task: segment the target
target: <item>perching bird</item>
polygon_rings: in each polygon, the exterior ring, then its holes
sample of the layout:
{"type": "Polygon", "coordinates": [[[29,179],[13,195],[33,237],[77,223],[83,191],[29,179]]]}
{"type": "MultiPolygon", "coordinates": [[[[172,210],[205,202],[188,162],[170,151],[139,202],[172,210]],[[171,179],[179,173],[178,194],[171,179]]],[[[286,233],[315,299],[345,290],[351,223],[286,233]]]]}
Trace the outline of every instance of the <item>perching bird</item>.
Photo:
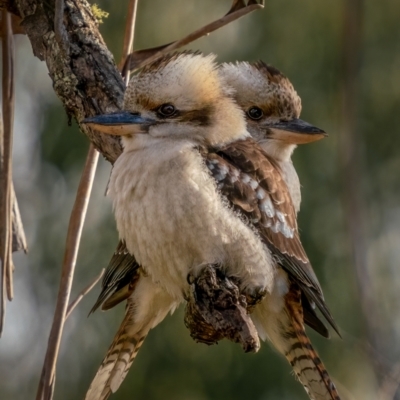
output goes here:
{"type": "MultiPolygon", "coordinates": [[[[299,119],[301,108],[301,100],[288,79],[275,68],[260,61],[255,63],[241,62],[234,64],[223,64],[220,68],[221,73],[226,82],[235,89],[235,99],[245,113],[248,130],[265,152],[278,164],[289,190],[296,212],[300,209],[301,196],[299,179],[291,160],[291,155],[298,144],[309,143],[324,137],[325,132],[299,119]]],[[[285,262],[277,262],[288,272],[286,295],[281,299],[285,301],[278,305],[271,303],[267,297],[255,310],[252,316],[260,336],[263,340],[270,339],[274,345],[291,363],[299,379],[313,399],[337,399],[338,395],[329,377],[305,332],[303,321],[327,338],[328,332],[315,313],[312,306],[315,301],[308,293],[308,288],[300,278],[296,283],[291,278],[292,271],[286,267],[285,262]]],[[[324,303],[321,291],[316,297],[321,302],[318,306],[327,319],[338,333],[338,329],[324,303]]],[[[283,270],[278,272],[282,274],[286,274],[283,270]]]]}
{"type": "MultiPolygon", "coordinates": [[[[212,56],[183,53],[164,58],[146,68],[132,78],[126,93],[123,113],[93,117],[84,121],[99,131],[122,135],[124,151],[114,165],[109,184],[109,194],[113,200],[118,231],[129,252],[134,254],[143,271],[128,302],[128,308],[123,330],[116,339],[89,390],[87,399],[104,398],[117,389],[126,374],[132,356],[146,334],[181,303],[189,290],[188,273],[194,273],[205,265],[220,264],[228,276],[235,276],[240,279],[242,291],[255,298],[262,292],[271,292],[274,284],[274,270],[271,254],[254,229],[234,212],[217,190],[217,182],[209,171],[220,162],[224,153],[236,156],[234,143],[238,142],[242,149],[239,154],[246,154],[246,148],[253,149],[253,142],[248,134],[242,113],[232,98],[232,90],[221,82],[212,56]],[[120,336],[131,338],[124,343],[120,336]]],[[[292,227],[277,221],[274,226],[288,235],[292,235],[292,227]]],[[[253,186],[257,183],[247,175],[243,177],[253,186]]],[[[260,151],[259,158],[269,166],[268,161],[260,151]]]]}
{"type": "MultiPolygon", "coordinates": [[[[290,193],[295,209],[299,211],[301,199],[300,182],[291,160],[291,156],[297,144],[310,143],[326,136],[325,132],[304,121],[299,119],[301,108],[301,100],[288,79],[276,69],[260,61],[253,64],[242,62],[235,64],[224,64],[220,66],[220,71],[229,85],[235,89],[235,99],[245,113],[248,131],[264,150],[279,166],[290,193]]],[[[102,309],[108,309],[129,297],[134,287],[133,283],[137,281],[138,265],[133,257],[126,250],[125,244],[121,242],[107,269],[103,282],[103,289],[92,311],[102,304],[102,309]]],[[[303,291],[303,304],[305,323],[327,338],[329,332],[315,313],[303,291]]],[[[337,328],[326,309],[324,313],[336,331],[337,328]]]]}
{"type": "MultiPolygon", "coordinates": [[[[291,272],[290,284],[306,285],[312,299],[320,306],[322,294],[300,242],[297,229],[296,214],[288,189],[282,178],[279,166],[260,149],[247,132],[243,115],[232,98],[232,91],[216,70],[212,57],[183,53],[166,57],[146,68],[131,81],[126,94],[124,112],[90,118],[85,121],[98,130],[123,136],[124,152],[114,165],[109,188],[113,200],[119,233],[129,252],[135,255],[141,267],[141,274],[129,299],[125,319],[87,394],[87,399],[105,399],[120,386],[140,345],[147,333],[181,302],[189,288],[186,278],[206,265],[219,264],[227,275],[239,278],[242,291],[254,296],[265,291],[273,303],[287,302],[287,310],[300,299],[282,299],[288,289],[289,281],[275,266],[276,259],[291,272]]],[[[302,316],[296,307],[297,320],[302,327],[302,316]]],[[[315,397],[315,399],[339,399],[332,397],[315,397]]],[[[328,390],[333,394],[334,388],[332,384],[328,390]]]]}
{"type": "MultiPolygon", "coordinates": [[[[235,89],[235,98],[239,105],[245,113],[248,131],[272,159],[278,163],[288,188],[297,213],[300,209],[301,192],[299,179],[291,159],[291,155],[298,144],[309,143],[322,139],[326,135],[324,131],[299,119],[301,108],[301,100],[290,81],[275,68],[261,61],[253,64],[242,62],[235,64],[222,64],[219,69],[229,84],[235,89]]],[[[107,310],[129,297],[133,287],[138,268],[137,261],[127,252],[125,244],[121,242],[107,268],[103,281],[102,292],[93,308],[92,312],[101,305],[103,310],[107,310]]],[[[328,335],[327,329],[311,315],[312,321],[307,321],[324,336],[328,335]]]]}

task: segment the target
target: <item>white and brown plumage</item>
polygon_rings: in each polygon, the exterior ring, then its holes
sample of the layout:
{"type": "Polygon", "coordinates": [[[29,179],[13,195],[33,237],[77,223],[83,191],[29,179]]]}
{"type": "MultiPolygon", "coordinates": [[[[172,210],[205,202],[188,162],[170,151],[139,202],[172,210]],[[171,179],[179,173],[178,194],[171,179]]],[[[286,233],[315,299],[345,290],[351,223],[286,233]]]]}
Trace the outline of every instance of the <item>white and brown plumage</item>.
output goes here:
{"type": "MultiPolygon", "coordinates": [[[[227,275],[238,277],[243,291],[253,295],[263,290],[278,307],[288,290],[288,278],[277,279],[275,261],[289,260],[287,264],[297,271],[293,277],[295,283],[299,274],[309,287],[319,293],[319,286],[309,266],[297,232],[296,215],[289,192],[277,164],[260,149],[247,133],[242,113],[232,99],[231,90],[217,73],[212,58],[193,54],[183,54],[167,57],[147,68],[134,78],[126,94],[124,114],[94,117],[85,121],[107,132],[123,135],[124,152],[115,165],[110,182],[110,193],[113,198],[118,230],[129,252],[135,255],[143,270],[130,295],[125,319],[87,394],[87,399],[105,399],[119,387],[146,333],[156,325],[181,302],[188,287],[186,276],[205,264],[221,264],[227,275]]],[[[330,397],[314,397],[319,400],[330,397]]]]}
{"type": "Polygon", "coordinates": [[[221,264],[228,275],[240,277],[242,290],[252,295],[260,291],[272,291],[274,271],[271,255],[252,227],[237,216],[217,190],[215,180],[208,171],[204,154],[238,140],[251,140],[246,128],[242,113],[232,98],[230,89],[221,81],[211,56],[206,57],[196,54],[182,54],[165,58],[145,69],[132,79],[125,98],[125,114],[92,118],[86,121],[99,129],[123,134],[124,151],[114,166],[109,186],[109,194],[113,199],[118,231],[129,252],[134,254],[143,271],[128,301],[128,311],[120,331],[95,378],[87,395],[87,399],[106,398],[118,388],[143,337],[182,301],[189,288],[186,277],[205,264],[221,264]]]}

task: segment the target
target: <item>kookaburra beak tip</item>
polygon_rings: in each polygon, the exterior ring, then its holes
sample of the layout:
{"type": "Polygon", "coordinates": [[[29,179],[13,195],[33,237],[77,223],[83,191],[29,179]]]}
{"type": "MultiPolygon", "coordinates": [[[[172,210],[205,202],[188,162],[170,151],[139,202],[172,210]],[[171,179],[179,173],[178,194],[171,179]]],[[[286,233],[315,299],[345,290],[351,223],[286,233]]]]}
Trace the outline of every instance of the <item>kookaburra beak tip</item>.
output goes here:
{"type": "Polygon", "coordinates": [[[148,133],[149,127],[157,122],[150,118],[146,118],[137,113],[133,113],[126,111],[117,112],[89,117],[80,122],[87,125],[91,128],[103,133],[112,135],[123,136],[141,133],[148,133]]]}
{"type": "Polygon", "coordinates": [[[328,135],[325,131],[312,125],[307,122],[300,119],[294,119],[287,121],[280,121],[276,123],[270,124],[266,127],[269,129],[270,133],[269,138],[281,140],[291,144],[303,144],[308,143],[322,139],[328,135]]]}

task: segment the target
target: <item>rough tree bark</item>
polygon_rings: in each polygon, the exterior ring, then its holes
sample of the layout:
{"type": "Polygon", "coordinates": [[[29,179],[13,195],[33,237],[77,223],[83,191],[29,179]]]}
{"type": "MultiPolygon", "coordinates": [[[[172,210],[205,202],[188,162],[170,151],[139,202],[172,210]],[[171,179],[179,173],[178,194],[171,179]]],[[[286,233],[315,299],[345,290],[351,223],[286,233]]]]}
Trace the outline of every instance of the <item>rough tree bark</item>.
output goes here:
{"type": "MultiPolygon", "coordinates": [[[[92,13],[90,6],[86,0],[65,0],[64,23],[68,37],[69,53],[66,57],[56,39],[54,31],[54,2],[39,0],[1,0],[0,8],[6,6],[8,10],[17,14],[21,19],[21,24],[30,40],[34,55],[46,63],[56,93],[64,106],[69,118],[74,117],[79,121],[86,117],[100,113],[110,112],[119,110],[122,105],[124,89],[124,83],[115,63],[112,55],[108,50],[98,29],[98,24],[92,13]]],[[[122,149],[118,138],[97,133],[87,128],[82,128],[88,137],[103,156],[112,163],[117,159],[122,149]]]]}

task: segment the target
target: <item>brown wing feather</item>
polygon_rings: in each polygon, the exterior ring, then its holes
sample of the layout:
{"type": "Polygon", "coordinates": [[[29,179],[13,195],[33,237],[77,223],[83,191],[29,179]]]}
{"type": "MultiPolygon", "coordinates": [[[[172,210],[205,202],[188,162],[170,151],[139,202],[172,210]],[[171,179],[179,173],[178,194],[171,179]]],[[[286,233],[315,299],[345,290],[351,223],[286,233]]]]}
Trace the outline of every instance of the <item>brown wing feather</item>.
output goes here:
{"type": "Polygon", "coordinates": [[[133,290],[139,276],[139,266],[133,256],[128,252],[124,241],[120,241],[106,269],[106,271],[102,281],[102,290],[96,302],[90,311],[89,315],[92,313],[101,305],[103,310],[107,310],[113,307],[129,297],[133,290]]]}
{"type": "Polygon", "coordinates": [[[301,243],[297,226],[296,213],[287,187],[282,177],[279,167],[257,144],[253,139],[247,138],[203,154],[207,166],[217,183],[217,187],[237,211],[244,215],[257,230],[279,265],[283,267],[301,288],[310,301],[316,304],[333,328],[339,333],[338,329],[325,303],[320,285],[301,243]]]}

